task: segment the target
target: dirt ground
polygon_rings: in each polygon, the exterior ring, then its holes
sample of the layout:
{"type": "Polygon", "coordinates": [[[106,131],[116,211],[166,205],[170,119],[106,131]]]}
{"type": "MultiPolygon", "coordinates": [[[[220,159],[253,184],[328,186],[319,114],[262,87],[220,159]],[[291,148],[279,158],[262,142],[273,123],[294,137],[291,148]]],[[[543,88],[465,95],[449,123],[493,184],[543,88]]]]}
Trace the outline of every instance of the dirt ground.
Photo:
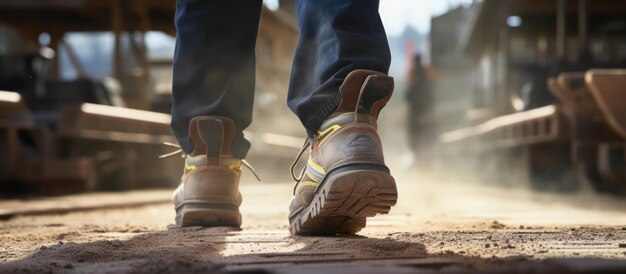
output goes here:
{"type": "MultiPolygon", "coordinates": [[[[171,204],[159,202],[126,208],[114,208],[76,212],[57,215],[18,216],[0,222],[0,273],[318,273],[322,272],[337,273],[497,273],[626,273],[626,201],[618,198],[585,194],[561,195],[545,193],[539,194],[520,189],[493,188],[460,182],[445,182],[431,177],[413,175],[398,179],[400,192],[399,203],[389,214],[370,219],[367,228],[354,237],[290,237],[287,227],[287,207],[291,194],[291,185],[284,183],[246,183],[242,186],[244,223],[241,229],[196,227],[167,230],[174,216],[171,204]]],[[[163,202],[169,198],[171,190],[134,192],[119,199],[131,200],[143,197],[161,197],[163,202]]],[[[111,199],[111,193],[73,196],[69,205],[85,200],[94,201],[111,199]]],[[[0,211],[12,210],[23,205],[24,201],[0,201],[0,211]]],[[[54,204],[54,198],[28,201],[31,206],[40,203],[54,204]]]]}

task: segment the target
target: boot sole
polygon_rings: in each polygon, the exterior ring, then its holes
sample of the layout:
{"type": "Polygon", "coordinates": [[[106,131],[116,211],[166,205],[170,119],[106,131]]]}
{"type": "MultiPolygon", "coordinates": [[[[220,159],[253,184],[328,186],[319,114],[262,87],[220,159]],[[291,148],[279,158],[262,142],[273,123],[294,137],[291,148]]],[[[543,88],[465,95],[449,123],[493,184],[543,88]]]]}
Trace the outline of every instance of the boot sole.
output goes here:
{"type": "Polygon", "coordinates": [[[176,211],[176,224],[172,227],[187,227],[192,226],[215,227],[219,226],[236,227],[240,227],[242,220],[240,212],[237,210],[221,208],[213,204],[195,204],[191,205],[181,205],[176,211]]]}
{"type": "Polygon", "coordinates": [[[354,169],[330,174],[318,188],[311,204],[290,218],[290,231],[292,235],[324,235],[353,234],[366,227],[366,218],[388,213],[391,207],[397,203],[397,190],[394,178],[387,172],[378,167],[374,169],[354,169]]]}

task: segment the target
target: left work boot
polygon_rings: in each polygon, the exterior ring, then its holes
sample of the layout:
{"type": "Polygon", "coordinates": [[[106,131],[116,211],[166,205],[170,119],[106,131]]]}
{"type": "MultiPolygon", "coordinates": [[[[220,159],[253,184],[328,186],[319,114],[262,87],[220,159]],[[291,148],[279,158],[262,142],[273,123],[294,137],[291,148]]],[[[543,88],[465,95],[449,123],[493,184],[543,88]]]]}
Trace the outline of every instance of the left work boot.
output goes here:
{"type": "Polygon", "coordinates": [[[185,169],[179,186],[174,193],[172,199],[176,212],[175,227],[196,226],[224,226],[239,227],[241,223],[241,216],[239,209],[242,199],[239,189],[239,184],[242,163],[254,171],[244,160],[233,157],[231,148],[235,134],[235,126],[233,121],[227,117],[208,116],[194,117],[189,123],[189,135],[195,147],[194,151],[185,157],[185,169]]]}
{"type": "Polygon", "coordinates": [[[294,196],[291,202],[289,219],[291,235],[322,235],[353,234],[365,227],[367,217],[388,213],[391,207],[396,204],[397,192],[395,181],[384,162],[382,145],[377,132],[377,118],[380,111],[390,98],[393,90],[393,79],[385,74],[367,70],[356,70],[349,74],[340,88],[342,99],[336,111],[327,118],[313,138],[308,139],[292,167],[292,174],[296,182],[294,189],[294,196]],[[308,163],[299,176],[295,176],[293,170],[302,154],[310,146],[308,163]]]}

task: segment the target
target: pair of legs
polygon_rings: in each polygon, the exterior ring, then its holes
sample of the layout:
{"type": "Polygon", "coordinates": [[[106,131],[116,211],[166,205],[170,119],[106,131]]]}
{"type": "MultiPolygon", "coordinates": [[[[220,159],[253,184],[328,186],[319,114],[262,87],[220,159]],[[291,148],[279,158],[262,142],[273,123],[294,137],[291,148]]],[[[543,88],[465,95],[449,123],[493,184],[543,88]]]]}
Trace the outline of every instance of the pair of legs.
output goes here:
{"type": "MultiPolygon", "coordinates": [[[[172,129],[185,153],[193,151],[194,145],[190,138],[188,128],[190,120],[195,117],[208,115],[227,117],[233,120],[236,128],[232,149],[233,157],[244,159],[250,147],[242,132],[251,123],[255,81],[255,45],[262,5],[262,0],[229,1],[225,0],[177,0],[176,18],[177,40],[173,71],[173,92],[172,129]]],[[[300,40],[294,56],[291,79],[288,94],[288,105],[301,121],[309,136],[313,135],[324,121],[337,107],[341,99],[339,88],[348,74],[356,69],[364,69],[387,73],[390,63],[390,54],[385,32],[378,12],[379,0],[296,0],[297,21],[300,31],[300,40]]]]}
{"type": "MultiPolygon", "coordinates": [[[[376,121],[379,113],[392,95],[394,79],[386,75],[390,62],[390,55],[386,36],[378,12],[378,0],[297,0],[296,15],[300,32],[300,39],[294,58],[288,94],[288,105],[299,118],[307,132],[308,138],[299,156],[310,147],[306,166],[297,177],[292,164],[292,174],[297,183],[294,188],[294,196],[289,206],[289,223],[292,235],[356,233],[365,226],[367,217],[387,213],[396,202],[397,192],[394,180],[384,162],[381,143],[376,130],[376,121]]],[[[176,212],[176,226],[240,226],[242,221],[239,209],[242,199],[238,188],[242,165],[250,166],[244,160],[250,145],[241,132],[251,123],[255,82],[255,44],[262,4],[261,0],[230,1],[225,0],[178,0],[176,18],[178,37],[174,63],[172,127],[185,153],[185,166],[181,183],[172,197],[176,212]]]]}

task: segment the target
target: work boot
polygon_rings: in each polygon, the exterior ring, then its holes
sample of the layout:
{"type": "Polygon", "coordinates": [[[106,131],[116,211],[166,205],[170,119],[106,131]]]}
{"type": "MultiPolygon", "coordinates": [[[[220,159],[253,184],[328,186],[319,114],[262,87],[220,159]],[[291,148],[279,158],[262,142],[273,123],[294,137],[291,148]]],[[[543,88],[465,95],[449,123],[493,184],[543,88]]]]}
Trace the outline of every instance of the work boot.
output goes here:
{"type": "Polygon", "coordinates": [[[242,197],[239,191],[239,182],[243,160],[233,157],[231,148],[235,135],[235,126],[233,120],[223,117],[204,116],[192,118],[189,125],[189,135],[195,147],[192,153],[185,155],[184,173],[179,186],[174,193],[172,199],[176,212],[175,222],[177,227],[194,226],[224,226],[239,227],[241,223],[241,217],[239,207],[242,201],[242,197]]]}
{"type": "Polygon", "coordinates": [[[307,140],[292,167],[292,175],[296,181],[293,198],[290,205],[290,233],[296,235],[320,235],[353,234],[365,227],[367,217],[388,213],[391,207],[396,204],[397,192],[395,181],[384,162],[382,145],[377,132],[377,119],[380,111],[390,99],[393,89],[393,79],[385,74],[367,70],[355,70],[347,76],[340,88],[342,99],[337,109],[325,121],[315,135],[307,140]],[[302,154],[310,146],[307,165],[297,177],[293,170],[302,154]]]}

